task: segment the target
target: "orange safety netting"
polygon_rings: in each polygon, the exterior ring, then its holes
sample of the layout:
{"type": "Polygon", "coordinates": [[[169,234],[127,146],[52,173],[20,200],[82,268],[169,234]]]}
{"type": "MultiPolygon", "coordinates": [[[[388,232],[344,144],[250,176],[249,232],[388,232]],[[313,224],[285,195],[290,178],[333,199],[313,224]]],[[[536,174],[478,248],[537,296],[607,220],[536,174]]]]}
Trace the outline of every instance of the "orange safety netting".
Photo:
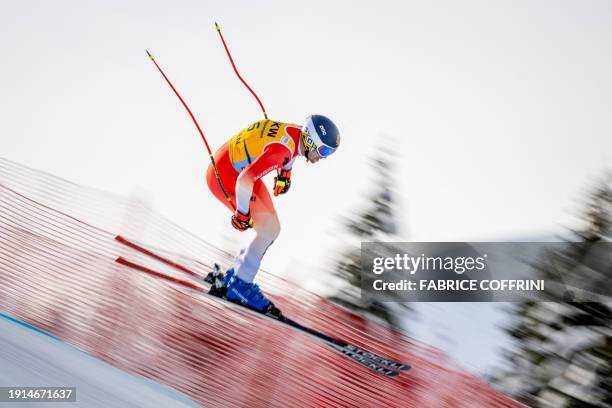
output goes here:
{"type": "Polygon", "coordinates": [[[176,388],[205,406],[261,406],[304,407],[321,406],[474,407],[518,407],[522,405],[497,392],[484,382],[463,371],[439,351],[413,341],[404,334],[352,313],[273,275],[262,271],[258,277],[262,287],[285,314],[304,324],[389,358],[411,364],[413,368],[394,378],[382,377],[305,335],[287,327],[118,264],[114,260],[121,256],[178,278],[190,279],[178,271],[116,242],[113,238],[118,233],[142,243],[156,252],[201,274],[206,274],[215,262],[230,265],[230,254],[209,244],[148,209],[142,203],[85,187],[0,159],[0,310],[36,326],[128,372],[142,375],[176,388]]]}

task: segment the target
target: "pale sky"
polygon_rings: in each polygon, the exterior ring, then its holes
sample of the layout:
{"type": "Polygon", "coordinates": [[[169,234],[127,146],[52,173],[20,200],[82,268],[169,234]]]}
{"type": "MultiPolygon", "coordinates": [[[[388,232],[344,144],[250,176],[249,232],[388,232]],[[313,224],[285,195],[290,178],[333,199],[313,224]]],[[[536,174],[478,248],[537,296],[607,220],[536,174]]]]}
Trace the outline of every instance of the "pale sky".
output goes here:
{"type": "Polygon", "coordinates": [[[221,237],[247,239],[229,226],[229,212],[209,194],[203,179],[209,158],[191,120],[144,53],[150,49],[193,110],[214,150],[249,123],[262,117],[258,105],[234,75],[213,25],[218,20],[243,76],[259,94],[272,119],[300,123],[309,113],[323,113],[336,121],[343,135],[341,150],[318,165],[296,164],[291,192],[275,201],[284,230],[263,264],[271,270],[284,269],[302,241],[314,242],[314,253],[328,251],[321,244],[333,244],[338,216],[352,213],[369,187],[368,160],[382,134],[394,135],[401,161],[395,178],[401,195],[405,237],[418,241],[471,240],[555,232],[570,219],[581,190],[612,161],[611,115],[612,101],[612,4],[608,1],[385,1],[235,2],[5,1],[0,2],[0,112],[1,156],[89,186],[120,193],[146,191],[156,210],[211,242],[223,244],[221,237]]]}

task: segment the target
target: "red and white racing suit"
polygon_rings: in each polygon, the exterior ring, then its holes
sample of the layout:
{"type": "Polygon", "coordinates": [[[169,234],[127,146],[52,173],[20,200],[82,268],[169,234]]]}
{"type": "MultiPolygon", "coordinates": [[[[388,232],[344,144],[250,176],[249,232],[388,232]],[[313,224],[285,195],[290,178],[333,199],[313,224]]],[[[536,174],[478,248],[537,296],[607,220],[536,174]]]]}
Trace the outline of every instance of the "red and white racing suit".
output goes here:
{"type": "MultiPolygon", "coordinates": [[[[273,170],[280,169],[290,170],[299,151],[301,127],[297,125],[278,122],[270,120],[261,120],[242,130],[219,148],[214,157],[221,181],[233,204],[242,214],[250,214],[253,219],[253,227],[255,234],[252,240],[235,259],[233,267],[237,276],[247,282],[252,282],[260,266],[261,260],[267,249],[280,233],[280,224],[269,193],[261,178],[273,170]]],[[[212,164],[207,169],[207,184],[212,193],[233,212],[232,206],[227,200],[216,178],[212,164]]]]}

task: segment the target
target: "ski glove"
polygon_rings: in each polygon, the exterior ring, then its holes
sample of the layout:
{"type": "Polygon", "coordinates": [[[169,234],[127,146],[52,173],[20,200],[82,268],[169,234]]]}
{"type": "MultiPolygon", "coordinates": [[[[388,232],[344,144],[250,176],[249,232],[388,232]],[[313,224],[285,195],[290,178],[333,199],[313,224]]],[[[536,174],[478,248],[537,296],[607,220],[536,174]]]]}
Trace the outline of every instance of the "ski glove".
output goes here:
{"type": "Polygon", "coordinates": [[[253,220],[250,214],[245,215],[236,210],[234,214],[233,214],[231,218],[231,222],[233,227],[240,231],[244,231],[248,229],[253,227],[253,220]]]}
{"type": "Polygon", "coordinates": [[[281,169],[278,173],[277,177],[274,178],[274,195],[277,196],[280,194],[285,194],[289,190],[291,183],[291,170],[287,170],[281,169]]]}

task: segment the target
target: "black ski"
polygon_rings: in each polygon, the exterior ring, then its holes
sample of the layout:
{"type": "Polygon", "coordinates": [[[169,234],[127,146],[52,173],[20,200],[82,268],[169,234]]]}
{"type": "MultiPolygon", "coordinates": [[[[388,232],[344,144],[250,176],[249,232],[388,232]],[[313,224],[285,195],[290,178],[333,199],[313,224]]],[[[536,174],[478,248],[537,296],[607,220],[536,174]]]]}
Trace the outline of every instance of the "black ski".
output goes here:
{"type": "MultiPolygon", "coordinates": [[[[264,314],[303,332],[307,333],[326,342],[333,348],[362,363],[371,363],[378,366],[381,365],[387,366],[382,368],[397,371],[409,370],[410,366],[387,359],[368,351],[352,345],[346,342],[327,335],[311,328],[304,326],[293,320],[285,316],[276,308],[273,305],[269,312],[264,314]]],[[[228,300],[224,298],[223,275],[218,264],[214,264],[213,271],[207,275],[204,281],[211,284],[210,294],[228,300]]]]}
{"type": "Polygon", "coordinates": [[[329,346],[334,350],[343,354],[360,364],[382,375],[389,377],[395,377],[402,371],[410,369],[409,365],[390,360],[364,349],[357,347],[346,342],[305,326],[283,315],[277,308],[273,307],[266,313],[261,313],[229,301],[223,297],[224,293],[222,286],[223,275],[216,264],[214,270],[205,277],[178,264],[156,254],[149,250],[118,235],[114,238],[119,242],[137,251],[153,258],[174,268],[211,284],[211,288],[208,291],[203,287],[188,281],[173,277],[128,260],[122,257],[117,258],[116,262],[131,268],[183,286],[189,289],[194,290],[206,296],[210,296],[232,305],[238,306],[255,314],[269,318],[307,334],[329,346]]]}
{"type": "Polygon", "coordinates": [[[382,357],[366,350],[350,344],[342,340],[334,338],[325,334],[304,326],[288,318],[284,318],[283,322],[297,329],[317,337],[327,342],[331,346],[337,350],[349,356],[355,360],[366,361],[378,366],[383,365],[392,371],[402,371],[410,369],[410,365],[399,363],[382,357]]]}

